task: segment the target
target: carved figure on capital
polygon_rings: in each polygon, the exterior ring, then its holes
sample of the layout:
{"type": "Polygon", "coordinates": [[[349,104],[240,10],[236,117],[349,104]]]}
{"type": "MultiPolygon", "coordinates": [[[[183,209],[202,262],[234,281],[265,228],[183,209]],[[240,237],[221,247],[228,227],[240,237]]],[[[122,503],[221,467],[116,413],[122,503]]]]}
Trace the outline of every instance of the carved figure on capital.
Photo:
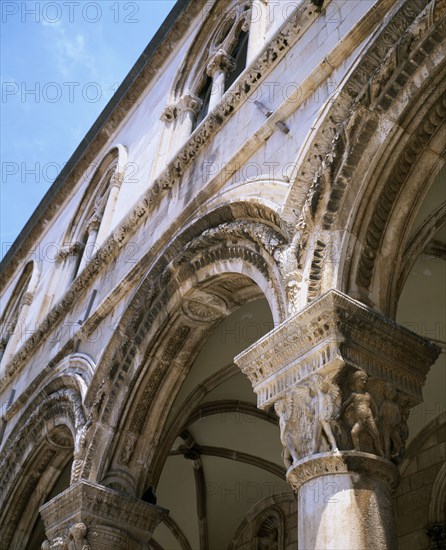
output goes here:
{"type": "Polygon", "coordinates": [[[368,378],[366,371],[359,369],[353,372],[350,376],[350,380],[348,387],[350,394],[344,401],[341,406],[338,416],[343,418],[351,429],[350,433],[354,449],[358,451],[367,451],[362,442],[362,436],[366,434],[370,435],[372,439],[375,452],[380,456],[384,456],[380,436],[377,425],[378,418],[378,409],[375,401],[372,396],[366,389],[368,378]]]}
{"type": "Polygon", "coordinates": [[[380,424],[382,433],[384,456],[389,459],[398,457],[404,445],[401,432],[402,420],[400,409],[396,401],[397,395],[396,389],[391,382],[387,382],[384,386],[384,398],[379,407],[380,424]]]}
{"type": "Polygon", "coordinates": [[[303,457],[310,453],[311,448],[313,412],[310,407],[311,398],[309,387],[297,387],[275,402],[274,406],[276,413],[279,417],[280,435],[283,448],[282,458],[287,469],[303,457]]]}
{"type": "Polygon", "coordinates": [[[70,527],[69,532],[69,539],[68,543],[67,550],[92,550],[86,538],[87,532],[87,528],[85,524],[81,522],[79,522],[70,527]]]}
{"type": "Polygon", "coordinates": [[[336,374],[324,377],[318,374],[313,375],[310,381],[310,387],[314,396],[311,402],[311,407],[314,412],[312,447],[312,453],[316,453],[321,452],[322,435],[324,434],[332,451],[338,451],[338,446],[333,432],[332,425],[339,412],[341,403],[340,390],[336,383],[333,380],[336,374]]]}

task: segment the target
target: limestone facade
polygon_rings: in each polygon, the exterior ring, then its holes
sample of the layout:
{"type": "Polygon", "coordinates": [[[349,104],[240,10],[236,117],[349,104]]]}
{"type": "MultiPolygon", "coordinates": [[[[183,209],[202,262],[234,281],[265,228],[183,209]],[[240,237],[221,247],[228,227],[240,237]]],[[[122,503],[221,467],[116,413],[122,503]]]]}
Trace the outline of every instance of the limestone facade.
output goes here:
{"type": "Polygon", "coordinates": [[[442,548],[446,537],[445,400],[445,155],[446,0],[179,0],[157,38],[153,40],[2,261],[0,480],[0,549],[21,549],[286,550],[298,548],[442,548]]]}

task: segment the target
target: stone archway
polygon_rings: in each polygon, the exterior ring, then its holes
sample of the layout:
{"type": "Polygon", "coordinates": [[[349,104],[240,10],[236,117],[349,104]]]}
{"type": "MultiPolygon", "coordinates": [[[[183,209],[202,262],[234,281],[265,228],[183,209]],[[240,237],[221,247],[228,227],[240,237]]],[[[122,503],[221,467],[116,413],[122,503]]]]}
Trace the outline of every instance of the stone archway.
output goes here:
{"type": "Polygon", "coordinates": [[[24,548],[37,520],[39,507],[46,501],[61,474],[73,456],[77,431],[85,420],[82,413],[80,395],[74,389],[62,389],[49,394],[39,405],[32,404],[28,408],[6,442],[0,460],[3,499],[2,512],[2,548],[24,548]]]}
{"type": "MultiPolygon", "coordinates": [[[[195,352],[187,325],[191,323],[204,334],[220,319],[224,318],[236,306],[263,294],[269,302],[276,323],[286,318],[286,306],[280,271],[272,254],[287,241],[276,214],[265,207],[249,203],[231,203],[205,215],[185,229],[167,248],[139,286],[109,346],[104,352],[86,398],[87,405],[97,411],[98,419],[82,477],[97,481],[105,478],[113,460],[118,460],[116,455],[118,440],[112,437],[112,433],[129,434],[127,449],[137,442],[127,424],[131,415],[128,404],[137,402],[136,395],[147,382],[142,382],[150,368],[153,380],[149,381],[152,391],[147,393],[146,400],[150,403],[158,391],[164,375],[161,364],[172,360],[187,339],[189,351],[181,352],[184,357],[195,352]],[[212,286],[227,277],[234,279],[234,291],[221,289],[216,295],[212,291],[212,286]],[[195,309],[211,312],[208,323],[195,309]],[[102,452],[96,455],[96,448],[101,448],[102,452]]],[[[124,484],[128,491],[137,489],[126,476],[124,484]]]]}
{"type": "MultiPolygon", "coordinates": [[[[395,211],[410,175],[423,153],[431,152],[430,165],[442,166],[441,151],[438,147],[445,112],[441,92],[444,87],[445,60],[443,47],[445,2],[412,0],[401,5],[373,40],[322,112],[297,161],[292,185],[282,214],[284,219],[295,227],[290,250],[284,257],[287,291],[292,313],[298,311],[330,288],[338,289],[388,314],[394,314],[394,283],[389,293],[381,288],[388,275],[389,263],[396,261],[404,228],[405,216],[395,211]],[[396,230],[399,236],[393,243],[392,236],[396,230]]],[[[413,204],[416,193],[421,193],[425,182],[420,178],[417,189],[405,197],[406,204],[413,204]]]]}

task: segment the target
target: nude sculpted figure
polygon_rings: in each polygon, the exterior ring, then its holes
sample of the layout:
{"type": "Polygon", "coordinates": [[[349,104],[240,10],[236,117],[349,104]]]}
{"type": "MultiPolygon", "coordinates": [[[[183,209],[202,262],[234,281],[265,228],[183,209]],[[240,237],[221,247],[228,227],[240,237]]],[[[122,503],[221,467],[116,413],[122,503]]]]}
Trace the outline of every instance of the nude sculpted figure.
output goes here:
{"type": "Polygon", "coordinates": [[[375,448],[379,455],[384,456],[379,433],[377,428],[376,421],[378,414],[377,406],[371,395],[366,390],[368,376],[363,370],[358,370],[353,373],[351,387],[352,393],[343,403],[339,412],[340,417],[350,406],[352,410],[354,421],[351,431],[351,435],[353,444],[355,450],[361,451],[360,436],[366,429],[372,437],[375,448]]]}
{"type": "Polygon", "coordinates": [[[317,374],[313,376],[311,388],[315,395],[312,401],[312,407],[315,413],[313,439],[313,453],[317,453],[320,446],[322,433],[323,431],[330,445],[332,451],[338,451],[337,444],[331,426],[330,421],[335,418],[339,406],[337,402],[339,394],[339,389],[326,378],[317,374]]]}

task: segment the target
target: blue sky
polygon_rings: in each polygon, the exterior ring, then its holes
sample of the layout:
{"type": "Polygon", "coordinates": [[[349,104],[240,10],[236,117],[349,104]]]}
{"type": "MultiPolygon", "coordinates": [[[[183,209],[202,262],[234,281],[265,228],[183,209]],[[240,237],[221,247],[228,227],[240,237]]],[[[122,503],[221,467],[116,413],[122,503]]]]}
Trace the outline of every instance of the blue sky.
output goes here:
{"type": "Polygon", "coordinates": [[[2,257],[17,236],[63,166],[94,122],[174,5],[176,0],[106,1],[34,1],[2,0],[1,5],[1,185],[0,191],[1,207],[0,213],[1,249],[2,257]]]}

